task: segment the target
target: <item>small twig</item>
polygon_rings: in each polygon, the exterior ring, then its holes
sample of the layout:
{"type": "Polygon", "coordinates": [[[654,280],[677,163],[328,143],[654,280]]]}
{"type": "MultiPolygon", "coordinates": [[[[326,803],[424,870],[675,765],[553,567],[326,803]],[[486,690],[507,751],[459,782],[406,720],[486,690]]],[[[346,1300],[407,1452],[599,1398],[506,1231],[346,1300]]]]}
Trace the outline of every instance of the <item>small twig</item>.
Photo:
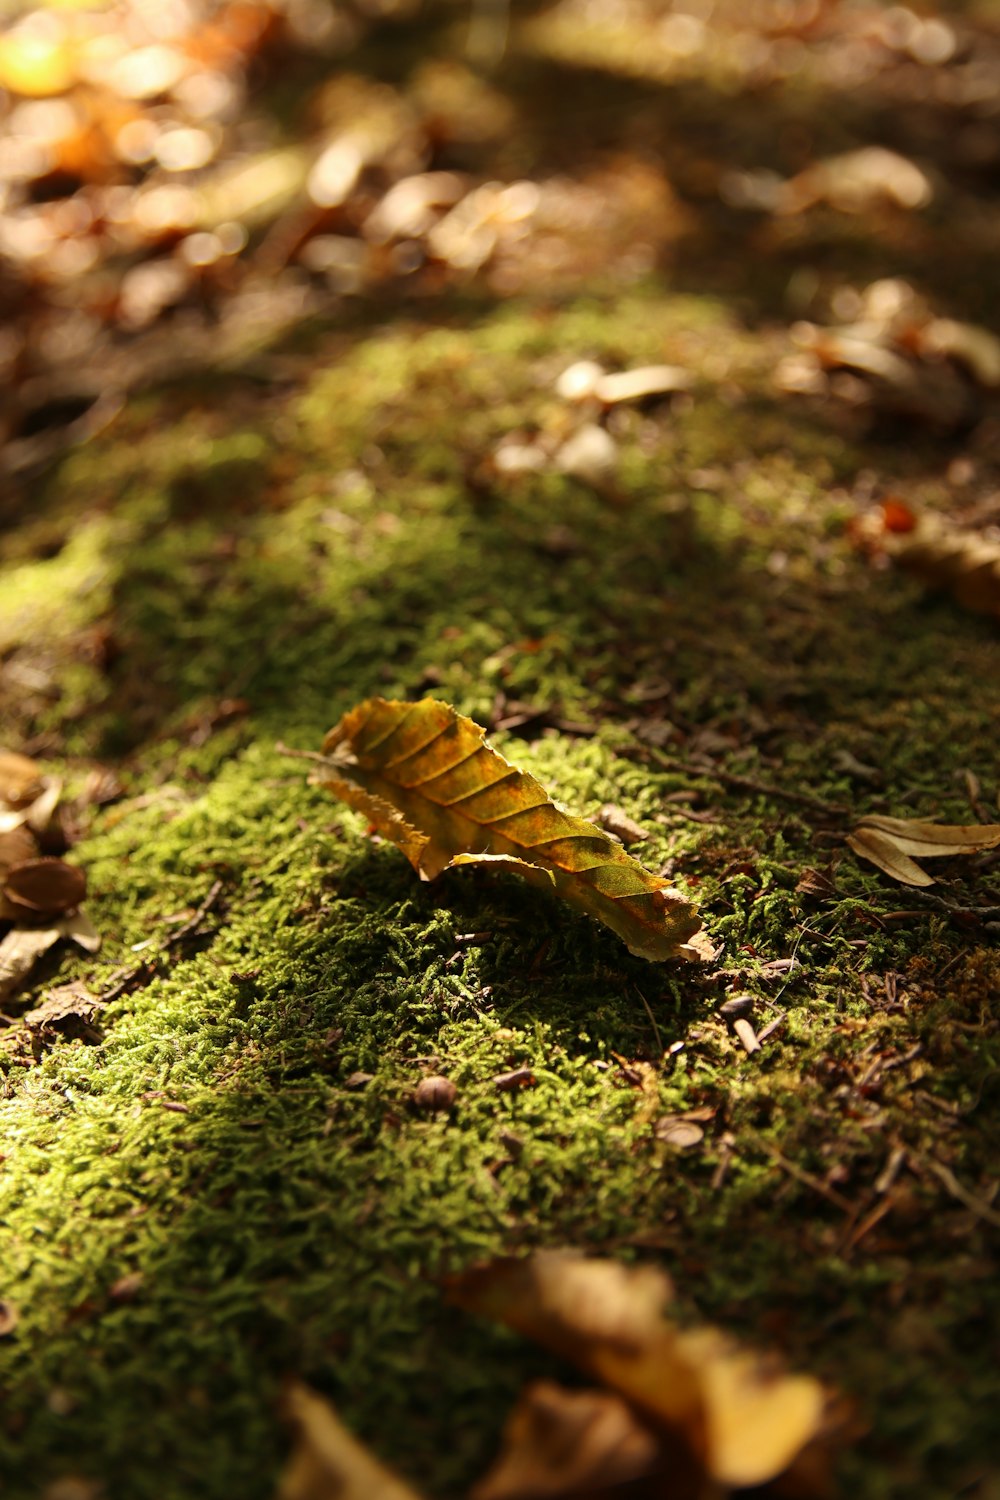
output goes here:
{"type": "Polygon", "coordinates": [[[660,1033],[652,1011],[646,998],[639,989],[635,985],[636,991],[644,1006],[652,1027],[660,1056],[662,1057],[665,1051],[660,1033]]]}
{"type": "Polygon", "coordinates": [[[274,746],[277,753],[287,757],[308,760],[332,769],[335,768],[335,763],[328,757],[319,752],[292,748],[287,746],[280,739],[274,746]]]}
{"type": "MultiPolygon", "coordinates": [[[[112,987],[100,995],[101,1004],[108,1004],[135,988],[140,988],[152,982],[156,974],[157,954],[126,971],[112,987]]],[[[224,887],[224,882],[220,878],[214,882],[206,896],[192,915],[169,936],[161,952],[168,952],[195,931],[217,900],[224,887]]]]}
{"type": "Polygon", "coordinates": [[[818,1178],[788,1159],[777,1147],[759,1135],[754,1135],[750,1138],[772,1156],[777,1163],[791,1176],[801,1183],[822,1196],[842,1212],[849,1215],[855,1212],[854,1205],[842,1195],[829,1187],[818,1178]]]}
{"type": "Polygon", "coordinates": [[[879,1201],[860,1222],[851,1227],[838,1247],[838,1254],[845,1257],[850,1254],[877,1223],[890,1212],[895,1205],[891,1196],[886,1196],[879,1201]]]}
{"type": "Polygon", "coordinates": [[[649,751],[657,763],[664,769],[684,774],[692,774],[715,780],[721,784],[798,804],[830,816],[842,817],[848,814],[849,809],[842,805],[830,803],[806,793],[759,781],[754,778],[715,767],[706,767],[665,756],[654,748],[649,751]]]}
{"type": "Polygon", "coordinates": [[[931,1171],[941,1182],[949,1194],[977,1216],[994,1227],[1000,1228],[1000,1213],[963,1186],[949,1167],[933,1158],[924,1156],[914,1156],[911,1160],[931,1171]]]}
{"type": "Polygon", "coordinates": [[[758,1042],[762,1043],[773,1034],[784,1024],[787,1019],[787,1012],[782,1012],[768,1023],[757,1035],[758,1042]]]}
{"type": "Polygon", "coordinates": [[[181,942],[196,929],[215,903],[224,886],[224,882],[219,878],[213,884],[205,898],[189,919],[168,938],[167,946],[171,947],[181,942]]]}

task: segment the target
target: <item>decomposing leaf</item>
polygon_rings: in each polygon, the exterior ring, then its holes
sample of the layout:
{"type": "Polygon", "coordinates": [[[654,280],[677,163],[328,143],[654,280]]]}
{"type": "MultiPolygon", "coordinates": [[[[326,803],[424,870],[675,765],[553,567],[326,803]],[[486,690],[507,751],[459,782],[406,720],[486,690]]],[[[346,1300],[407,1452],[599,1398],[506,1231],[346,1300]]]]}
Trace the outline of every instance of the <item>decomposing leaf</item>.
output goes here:
{"type": "Polygon", "coordinates": [[[873,864],[899,883],[921,887],[933,884],[933,878],[916,862],[916,858],[938,858],[983,853],[1000,846],[1000,825],[943,825],[916,819],[901,819],[872,815],[860,820],[847,838],[848,846],[860,857],[873,864]]]}
{"type": "Polygon", "coordinates": [[[103,1005],[80,982],[74,982],[50,990],[41,1004],[23,1015],[23,1023],[32,1031],[42,1036],[56,1033],[70,1037],[79,1037],[85,1040],[97,1040],[100,1034],[94,1022],[103,1005]]]}
{"type": "Polygon", "coordinates": [[[650,1479],[649,1500],[664,1495],[663,1455],[660,1443],[648,1427],[644,1426],[621,1398],[607,1392],[566,1389],[546,1379],[526,1387],[505,1425],[502,1451],[490,1471],[472,1488],[470,1500],[586,1500],[622,1495],[622,1486],[629,1485],[628,1496],[641,1500],[634,1483],[647,1475],[650,1479]]]}
{"type": "Polygon", "coordinates": [[[508,762],[485,742],[483,729],[444,703],[430,698],[407,704],[373,697],[345,715],[325,739],[321,784],[369,818],[378,832],[398,845],[422,878],[429,880],[457,864],[488,862],[509,868],[557,893],[614,930],[633,953],[651,960],[697,956],[689,941],[701,930],[696,911],[667,882],[645,870],[600,828],[560,810],[534,778],[508,762]]]}
{"type": "Polygon", "coordinates": [[[622,1395],[649,1425],[680,1440],[710,1480],[736,1489],[763,1484],[785,1473],[824,1429],[828,1393],[811,1377],[782,1373],[765,1357],[737,1346],[715,1328],[680,1329],[663,1314],[673,1290],[664,1274],[651,1267],[628,1268],[613,1261],[590,1260],[569,1252],[546,1251],[521,1259],[499,1260],[449,1279],[451,1297],[466,1309],[495,1318],[567,1358],[622,1395]]]}
{"type": "Polygon", "coordinates": [[[27,913],[38,915],[53,915],[78,907],[86,892],[86,877],[82,869],[56,858],[44,857],[25,860],[8,868],[3,878],[2,894],[14,907],[27,913]]]}
{"type": "Polygon", "coordinates": [[[959,527],[940,516],[917,515],[899,500],[888,501],[857,526],[858,542],[868,550],[885,556],[929,586],[949,590],[961,605],[974,611],[1000,617],[1000,541],[959,527]]]}
{"type": "Polygon", "coordinates": [[[347,1431],[328,1402],[303,1384],[295,1383],[287,1393],[287,1408],[298,1434],[296,1446],[279,1483],[276,1500],[420,1500],[417,1492],[386,1468],[347,1431]]]}
{"type": "Polygon", "coordinates": [[[83,912],[75,911],[63,916],[57,923],[42,927],[13,927],[0,942],[0,1004],[16,992],[30,973],[37,960],[61,939],[71,940],[88,952],[96,952],[102,942],[99,935],[83,912]]]}

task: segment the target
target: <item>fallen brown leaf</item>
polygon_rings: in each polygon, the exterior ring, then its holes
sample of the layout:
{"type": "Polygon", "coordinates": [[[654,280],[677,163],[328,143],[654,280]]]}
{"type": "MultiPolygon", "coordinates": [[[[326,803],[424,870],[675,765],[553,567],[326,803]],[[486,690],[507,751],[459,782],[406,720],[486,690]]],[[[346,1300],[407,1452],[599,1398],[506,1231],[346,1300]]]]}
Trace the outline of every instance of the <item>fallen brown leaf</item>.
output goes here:
{"type": "Polygon", "coordinates": [[[56,858],[44,857],[23,861],[8,868],[3,879],[3,896],[15,907],[28,914],[50,916],[78,907],[86,892],[86,876],[81,869],[56,858]]]}
{"type": "Polygon", "coordinates": [[[609,926],[635,954],[651,960],[697,956],[689,942],[701,930],[696,911],[667,882],[645,870],[596,825],[561,811],[534,778],[509,763],[485,742],[483,729],[438,699],[406,703],[373,698],[347,714],[325,739],[320,783],[365,815],[380,833],[398,845],[423,879],[432,879],[447,868],[470,863],[490,863],[510,869],[549,889],[609,926]]]}
{"type": "Polygon", "coordinates": [[[0,942],[0,1003],[5,1001],[18,990],[27,978],[38,959],[61,939],[71,940],[88,952],[97,952],[101,943],[101,938],[83,912],[76,911],[62,917],[57,923],[42,927],[13,927],[0,942]]]}
{"type": "Polygon", "coordinates": [[[43,788],[43,777],[40,767],[32,760],[16,752],[0,750],[0,800],[10,808],[19,808],[28,805],[39,795],[43,788]]]}
{"type": "Polygon", "coordinates": [[[295,1383],[287,1393],[287,1410],[297,1430],[297,1441],[290,1460],[279,1482],[276,1500],[420,1500],[418,1493],[384,1466],[347,1431],[328,1402],[302,1383],[295,1383]]]}
{"type": "Polygon", "coordinates": [[[872,815],[861,819],[846,839],[848,846],[860,857],[873,864],[899,883],[923,888],[935,882],[917,862],[916,858],[939,858],[982,853],[1000,846],[1000,825],[944,825],[916,819],[899,819],[877,815],[872,815]]]}
{"type": "Polygon", "coordinates": [[[663,1313],[673,1290],[664,1274],[650,1267],[628,1268],[615,1262],[587,1259],[575,1254],[548,1251],[522,1259],[500,1260],[449,1279],[451,1297],[465,1309],[495,1318],[567,1358],[621,1394],[646,1421],[680,1441],[709,1479],[734,1489],[763,1484],[785,1473],[824,1428],[827,1394],[812,1377],[785,1374],[759,1354],[740,1348],[714,1328],[682,1330],[663,1313]]]}

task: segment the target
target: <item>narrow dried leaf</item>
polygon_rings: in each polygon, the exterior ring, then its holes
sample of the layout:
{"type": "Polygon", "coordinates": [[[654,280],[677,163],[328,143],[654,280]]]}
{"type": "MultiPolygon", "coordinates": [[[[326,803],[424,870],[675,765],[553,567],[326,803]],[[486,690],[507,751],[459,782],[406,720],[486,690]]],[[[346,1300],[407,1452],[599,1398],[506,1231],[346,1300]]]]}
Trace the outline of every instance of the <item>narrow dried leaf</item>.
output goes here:
{"type": "Polygon", "coordinates": [[[736,1346],[715,1329],[679,1330],[663,1313],[672,1289],[665,1275],[649,1267],[630,1269],[609,1261],[588,1260],[570,1253],[541,1252],[523,1260],[501,1260],[451,1279],[452,1298],[468,1310],[491,1316],[570,1359],[624,1396],[645,1420],[679,1438],[711,1479],[738,1488],[763,1484],[784,1473],[824,1428],[827,1395],[815,1379],[776,1372],[774,1363],[736,1346]]]}
{"type": "Polygon", "coordinates": [[[297,1444],[279,1482],[276,1500],[420,1500],[418,1493],[384,1466],[347,1431],[328,1402],[303,1384],[294,1384],[287,1394],[287,1409],[298,1431],[297,1444]]]}
{"type": "Polygon", "coordinates": [[[348,713],[324,740],[324,786],[368,817],[378,832],[398,845],[423,879],[432,879],[453,865],[479,861],[507,864],[534,881],[554,886],[560,896],[609,926],[637,955],[653,960],[694,956],[687,943],[701,928],[695,909],[663,880],[647,871],[595,825],[560,811],[533,777],[511,765],[485,742],[483,729],[436,699],[405,703],[374,698],[348,713]]]}
{"type": "Polygon", "coordinates": [[[915,861],[914,856],[925,859],[977,854],[1000,846],[1000,825],[945,825],[914,819],[900,819],[872,814],[860,820],[846,841],[856,854],[874,864],[895,880],[911,886],[925,886],[935,883],[915,861]]]}
{"type": "Polygon", "coordinates": [[[923,887],[934,884],[933,879],[905,853],[901,851],[895,841],[888,835],[876,829],[868,828],[857,830],[848,835],[846,841],[855,854],[874,865],[899,883],[912,886],[923,887]]]}
{"type": "MultiPolygon", "coordinates": [[[[567,1390],[551,1381],[538,1381],[525,1389],[505,1425],[502,1451],[491,1470],[471,1489],[471,1500],[578,1500],[602,1500],[622,1493],[621,1486],[629,1485],[628,1494],[638,1500],[644,1495],[662,1497],[664,1481],[660,1443],[620,1398],[608,1392],[567,1390]],[[650,1490],[637,1490],[636,1482],[649,1475],[650,1490]]],[[[670,1493],[674,1500],[683,1500],[675,1484],[670,1493]]]]}
{"type": "Polygon", "coordinates": [[[926,857],[941,857],[984,852],[1000,846],[1000,824],[945,825],[916,819],[900,819],[877,815],[869,815],[859,820],[857,827],[875,829],[888,835],[904,853],[926,857]]]}
{"type": "Polygon", "coordinates": [[[682,367],[666,365],[655,365],[605,375],[598,380],[595,389],[596,396],[604,405],[613,405],[633,401],[638,402],[657,396],[667,395],[689,389],[692,379],[690,373],[682,367]]]}

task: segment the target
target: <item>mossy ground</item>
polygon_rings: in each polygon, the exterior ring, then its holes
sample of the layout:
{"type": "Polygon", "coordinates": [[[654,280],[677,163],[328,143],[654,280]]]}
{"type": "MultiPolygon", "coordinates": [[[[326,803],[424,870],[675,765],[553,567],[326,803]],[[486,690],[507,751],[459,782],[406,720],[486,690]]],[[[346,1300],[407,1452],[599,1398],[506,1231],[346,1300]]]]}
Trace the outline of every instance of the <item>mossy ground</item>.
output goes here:
{"type": "MultiPolygon", "coordinates": [[[[31,1067],[13,1048],[2,1066],[1,1289],[21,1318],[0,1347],[0,1463],[6,1495],[30,1496],[67,1473],[99,1480],[116,1500],[270,1495],[287,1440],[277,1409],[282,1380],[298,1373],[332,1396],[349,1425],[436,1496],[457,1496],[491,1456],[509,1402],[543,1358],[520,1341],[447,1308],[435,1278],[480,1256],[544,1244],[657,1260],[675,1277],[681,1308],[769,1344],[852,1395],[869,1429],[840,1470],[858,1497],[995,1495],[996,1313],[987,1221],[946,1191],[934,1162],[983,1202],[995,1163],[1000,959],[987,931],[921,908],[844,851],[845,819],[677,767],[699,732],[718,769],[847,807],[970,821],[965,770],[995,799],[1000,645],[995,626],[867,566],[843,533],[859,473],[928,506],[947,506],[947,448],[932,436],[849,434],[769,393],[776,340],[723,299],[682,293],[654,277],[633,289],[377,312],[301,336],[292,385],[218,380],[151,394],[48,478],[7,546],[0,638],[7,662],[6,731],[80,788],[92,763],[112,764],[126,782],[122,800],[81,814],[90,913],[106,939],[98,959],[61,957],[57,972],[100,993],[147,965],[103,1013],[100,1043],[60,1042],[31,1067]],[[487,722],[500,695],[548,714],[492,740],[582,815],[614,800],[646,826],[641,858],[698,900],[733,980],[786,1022],[748,1059],[712,1017],[722,982],[629,958],[615,938],[511,879],[456,872],[428,887],[274,746],[314,747],[343,711],[371,693],[415,697],[428,690],[487,722]],[[555,420],[552,378],[578,357],[685,363],[696,375],[690,400],[622,422],[622,504],[557,475],[470,486],[469,471],[508,432],[555,420]],[[657,1114],[715,1106],[702,1146],[676,1155],[654,1138],[657,1114]],[[449,1117],[419,1115],[410,1096],[425,1071],[446,1072],[459,1090],[449,1117]],[[536,1086],[500,1093],[493,1077],[526,1063],[536,1086]],[[170,938],[218,881],[218,895],[194,933],[170,938]],[[806,867],[830,871],[831,895],[796,890],[806,867]],[[898,1147],[907,1163],[886,1192],[875,1185],[898,1147]],[[677,732],[663,759],[649,732],[669,719],[677,732]],[[800,966],[775,978],[765,965],[794,956],[800,966]],[[880,773],[865,781],[844,752],[880,773]]],[[[996,900],[996,877],[951,868],[941,889],[968,903],[996,900]]]]}

